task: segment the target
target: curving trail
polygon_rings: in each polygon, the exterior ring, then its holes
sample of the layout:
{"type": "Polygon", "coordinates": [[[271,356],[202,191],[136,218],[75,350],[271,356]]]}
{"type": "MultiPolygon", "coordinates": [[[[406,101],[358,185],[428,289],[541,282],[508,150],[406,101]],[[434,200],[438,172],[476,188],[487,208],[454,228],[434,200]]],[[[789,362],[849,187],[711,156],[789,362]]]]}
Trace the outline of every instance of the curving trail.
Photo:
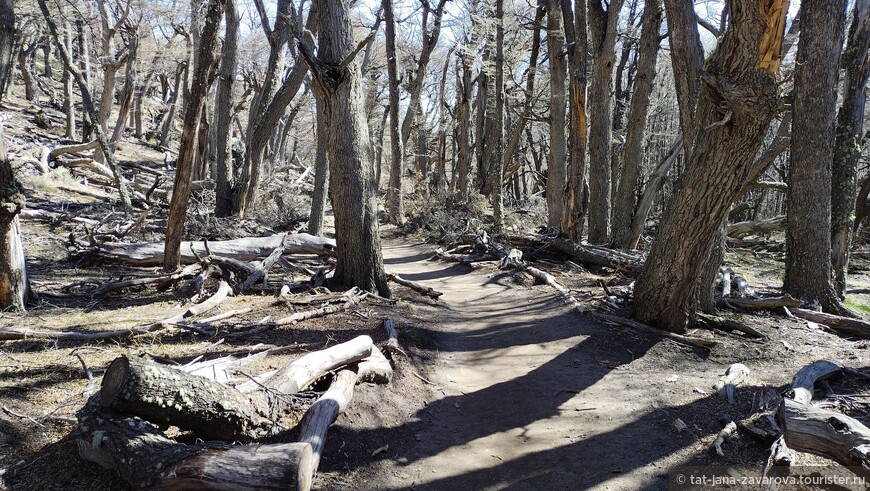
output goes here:
{"type": "MultiPolygon", "coordinates": [[[[339,439],[389,441],[390,450],[371,458],[336,489],[590,489],[668,489],[667,467],[677,465],[693,450],[693,437],[675,434],[669,425],[675,417],[671,411],[655,409],[672,404],[674,386],[665,382],[675,369],[666,365],[654,369],[644,359],[657,341],[643,339],[593,323],[562,303],[546,286],[518,286],[510,274],[499,272],[472,272],[451,263],[427,261],[432,247],[385,241],[384,252],[386,268],[445,293],[440,299],[448,307],[426,327],[434,330],[438,353],[426,374],[437,388],[425,408],[410,408],[410,419],[398,427],[364,431],[340,430],[339,439]]],[[[671,353],[684,358],[686,353],[671,353]]]]}

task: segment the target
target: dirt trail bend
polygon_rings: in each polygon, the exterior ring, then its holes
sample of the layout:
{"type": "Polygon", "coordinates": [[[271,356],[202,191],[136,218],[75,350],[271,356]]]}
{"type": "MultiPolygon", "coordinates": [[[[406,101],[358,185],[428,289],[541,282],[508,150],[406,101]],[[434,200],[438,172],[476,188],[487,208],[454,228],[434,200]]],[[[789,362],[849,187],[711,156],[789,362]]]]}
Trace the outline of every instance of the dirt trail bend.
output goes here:
{"type": "Polygon", "coordinates": [[[649,382],[651,376],[664,383],[669,374],[652,374],[644,367],[642,377],[632,367],[654,343],[634,338],[595,324],[564,305],[548,288],[518,285],[510,274],[501,272],[477,273],[451,263],[427,261],[432,247],[388,241],[383,245],[386,269],[443,292],[444,313],[431,320],[438,355],[426,374],[437,388],[434,398],[424,408],[411,408],[410,420],[399,427],[364,431],[341,430],[338,437],[390,443],[389,450],[375,456],[342,485],[358,489],[618,489],[667,489],[665,459],[670,460],[690,441],[671,432],[667,426],[674,417],[659,409],[663,385],[649,382]]]}

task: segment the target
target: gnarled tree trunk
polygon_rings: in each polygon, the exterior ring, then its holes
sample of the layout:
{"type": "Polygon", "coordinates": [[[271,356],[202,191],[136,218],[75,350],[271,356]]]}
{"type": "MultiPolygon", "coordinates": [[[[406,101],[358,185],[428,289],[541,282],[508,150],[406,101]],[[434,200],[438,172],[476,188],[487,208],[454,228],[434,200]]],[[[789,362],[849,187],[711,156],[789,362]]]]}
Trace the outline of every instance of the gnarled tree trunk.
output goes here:
{"type": "Polygon", "coordinates": [[[777,78],[787,4],[786,0],[733,0],[727,3],[730,23],[707,64],[705,82],[697,107],[694,142],[687,169],[677,186],[644,270],[635,287],[635,316],[640,320],[674,332],[682,332],[693,322],[700,303],[706,264],[716,242],[721,236],[720,229],[733,200],[741,190],[769,125],[778,108],[777,78]]]}

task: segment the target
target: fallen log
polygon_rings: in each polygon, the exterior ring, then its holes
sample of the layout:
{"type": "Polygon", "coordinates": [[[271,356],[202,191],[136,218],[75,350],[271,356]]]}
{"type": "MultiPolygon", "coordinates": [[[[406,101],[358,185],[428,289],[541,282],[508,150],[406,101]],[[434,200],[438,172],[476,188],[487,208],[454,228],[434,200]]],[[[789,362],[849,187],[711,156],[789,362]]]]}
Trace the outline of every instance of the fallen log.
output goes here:
{"type": "Polygon", "coordinates": [[[419,283],[404,279],[395,273],[387,273],[387,279],[400,285],[404,286],[435,300],[438,300],[443,293],[433,289],[433,288],[422,285],[419,283]]]}
{"type": "Polygon", "coordinates": [[[527,265],[524,270],[536,278],[537,278],[557,291],[562,300],[573,308],[579,313],[583,314],[587,311],[579,301],[571,294],[569,290],[557,282],[555,278],[550,274],[536,268],[527,265]]]}
{"type": "Polygon", "coordinates": [[[767,336],[754,328],[745,323],[725,317],[701,313],[697,313],[699,322],[711,328],[716,328],[728,331],[735,331],[740,332],[752,338],[759,339],[765,339],[767,336]]]}
{"type": "Polygon", "coordinates": [[[781,296],[756,298],[717,298],[716,301],[718,307],[735,307],[750,310],[774,310],[783,307],[794,308],[802,306],[802,301],[798,300],[787,294],[781,296]]]}
{"type": "Polygon", "coordinates": [[[848,467],[859,475],[865,477],[870,477],[870,429],[855,419],[845,415],[786,398],[780,408],[779,417],[787,446],[793,450],[810,453],[828,458],[848,467]]]}
{"type": "Polygon", "coordinates": [[[763,235],[767,236],[785,230],[786,220],[786,216],[781,216],[765,220],[753,221],[747,221],[731,224],[726,227],[726,235],[734,239],[740,239],[752,235],[763,235]]]}
{"type": "Polygon", "coordinates": [[[792,386],[794,393],[793,400],[801,404],[809,404],[813,398],[814,386],[816,382],[826,379],[835,374],[840,373],[840,367],[832,362],[825,360],[819,360],[809,365],[802,367],[795,375],[792,382],[792,386]]]}
{"type": "Polygon", "coordinates": [[[571,240],[563,238],[556,238],[548,243],[551,247],[569,256],[572,260],[584,264],[609,268],[635,275],[641,273],[644,263],[640,257],[605,248],[585,245],[581,245],[571,240]]]}
{"type": "Polygon", "coordinates": [[[847,335],[866,339],[870,338],[870,322],[857,318],[852,318],[805,309],[799,308],[791,308],[791,313],[795,316],[813,322],[825,325],[836,331],[847,335]]]}
{"type": "Polygon", "coordinates": [[[48,154],[48,162],[52,161],[62,155],[70,153],[77,153],[95,150],[99,145],[97,139],[89,142],[80,144],[65,145],[54,147],[48,154]]]}
{"type": "Polygon", "coordinates": [[[109,366],[103,378],[100,394],[103,405],[121,413],[138,416],[149,421],[164,422],[192,432],[205,439],[250,442],[276,434],[287,429],[262,415],[272,412],[271,408],[258,404],[256,399],[250,399],[229,386],[158,363],[146,358],[121,356],[115,359],[109,366]]]}
{"type": "MultiPolygon", "coordinates": [[[[209,254],[244,261],[252,261],[268,257],[277,247],[283,247],[283,254],[310,254],[329,255],[335,248],[335,241],[332,239],[301,233],[298,234],[277,235],[266,237],[253,237],[230,240],[208,242],[208,252],[203,241],[186,241],[181,243],[181,262],[187,264],[200,262],[196,255],[205,256],[209,254]]],[[[160,241],[151,243],[105,243],[100,245],[98,252],[104,258],[138,266],[156,266],[162,264],[164,244],[160,241]]]]}
{"type": "Polygon", "coordinates": [[[323,316],[341,311],[348,310],[359,303],[368,296],[368,292],[362,292],[355,287],[344,294],[345,301],[341,303],[328,304],[316,309],[295,313],[272,322],[268,324],[276,326],[295,324],[304,320],[323,316]]]}
{"type": "Polygon", "coordinates": [[[724,456],[724,453],[722,449],[722,445],[737,431],[737,425],[732,421],[727,421],[723,429],[718,433],[717,437],[713,443],[712,447],[717,455],[724,456]]]}
{"type": "Polygon", "coordinates": [[[300,433],[299,442],[311,445],[312,455],[312,473],[316,473],[324,446],[329,427],[346,408],[352,397],[357,378],[357,374],[349,370],[342,370],[336,374],[328,390],[307,411],[300,424],[300,433]]]}
{"type": "Polygon", "coordinates": [[[357,383],[365,383],[385,384],[389,383],[392,378],[393,372],[392,366],[387,358],[377,346],[373,346],[371,354],[369,357],[359,362],[357,366],[357,374],[358,376],[357,383]]]}
{"type": "Polygon", "coordinates": [[[280,369],[263,383],[263,390],[275,392],[282,394],[293,394],[305,389],[321,377],[329,372],[346,365],[363,360],[371,356],[374,347],[372,339],[366,335],[362,335],[344,343],[339,344],[326,349],[307,354],[280,369]]]}
{"type": "Polygon", "coordinates": [[[629,318],[598,313],[592,313],[593,317],[603,322],[613,324],[620,325],[651,334],[669,339],[681,344],[693,347],[708,349],[715,347],[718,343],[714,340],[689,336],[673,333],[655,328],[629,318]]]}
{"type": "Polygon", "coordinates": [[[193,445],[181,444],[167,437],[152,424],[138,418],[122,417],[98,408],[98,404],[91,402],[79,414],[79,427],[75,439],[80,457],[108,469],[114,470],[135,489],[200,490],[237,490],[287,489],[306,491],[310,489],[313,472],[311,446],[306,443],[290,443],[267,445],[230,445],[219,441],[193,445]]]}

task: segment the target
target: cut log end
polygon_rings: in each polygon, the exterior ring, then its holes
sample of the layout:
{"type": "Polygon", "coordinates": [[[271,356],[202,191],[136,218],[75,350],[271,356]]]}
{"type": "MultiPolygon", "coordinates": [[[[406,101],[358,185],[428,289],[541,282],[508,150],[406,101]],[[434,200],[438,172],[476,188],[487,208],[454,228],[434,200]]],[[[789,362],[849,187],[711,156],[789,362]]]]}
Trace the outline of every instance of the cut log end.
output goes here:
{"type": "Polygon", "coordinates": [[[111,362],[104,375],[100,393],[101,403],[107,407],[111,406],[118,398],[128,379],[130,367],[128,358],[125,356],[120,356],[111,362]]]}

